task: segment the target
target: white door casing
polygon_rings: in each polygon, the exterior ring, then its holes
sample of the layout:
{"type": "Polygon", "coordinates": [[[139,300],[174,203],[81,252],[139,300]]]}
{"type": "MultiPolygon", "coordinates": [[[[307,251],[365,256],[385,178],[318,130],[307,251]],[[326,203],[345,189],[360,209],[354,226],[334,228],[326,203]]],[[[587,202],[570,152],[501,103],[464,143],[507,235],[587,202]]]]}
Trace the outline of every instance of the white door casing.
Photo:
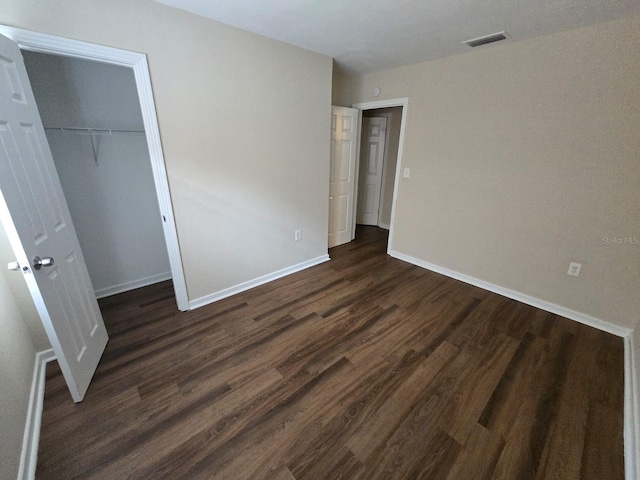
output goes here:
{"type": "Polygon", "coordinates": [[[362,120],[360,172],[358,184],[357,224],[378,226],[382,183],[382,178],[385,150],[387,122],[387,117],[364,117],[362,120]]]}
{"type": "Polygon", "coordinates": [[[329,212],[329,248],[349,242],[353,239],[352,229],[354,205],[355,173],[357,146],[358,119],[359,111],[351,108],[332,106],[331,131],[329,212]]]}
{"type": "Polygon", "coordinates": [[[352,104],[353,108],[363,110],[368,110],[399,106],[402,107],[402,112],[398,150],[395,177],[393,190],[391,216],[389,228],[389,234],[387,246],[387,252],[391,254],[394,250],[394,238],[395,222],[398,199],[398,195],[401,173],[404,163],[404,141],[407,122],[409,100],[408,96],[403,98],[398,98],[359,103],[352,104]]]}
{"type": "Polygon", "coordinates": [[[4,36],[0,36],[0,219],[5,229],[74,401],[78,402],[83,399],[108,340],[107,334],[65,200],[18,45],[4,36]],[[53,265],[35,269],[34,257],[53,258],[53,265]]]}

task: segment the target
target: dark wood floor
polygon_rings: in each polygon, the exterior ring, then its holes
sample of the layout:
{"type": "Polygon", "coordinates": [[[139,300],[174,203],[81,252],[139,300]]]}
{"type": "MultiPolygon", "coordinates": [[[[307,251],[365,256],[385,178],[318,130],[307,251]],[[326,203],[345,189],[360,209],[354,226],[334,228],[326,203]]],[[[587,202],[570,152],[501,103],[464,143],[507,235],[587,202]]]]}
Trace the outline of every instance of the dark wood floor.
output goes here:
{"type": "Polygon", "coordinates": [[[169,282],[105,299],[100,303],[111,339],[84,403],[74,405],[55,364],[48,368],[37,479],[99,478],[104,479],[324,479],[619,479],[623,479],[623,341],[616,337],[388,257],[384,230],[360,227],[357,241],[331,250],[332,261],[188,313],[178,313],[169,282]]]}

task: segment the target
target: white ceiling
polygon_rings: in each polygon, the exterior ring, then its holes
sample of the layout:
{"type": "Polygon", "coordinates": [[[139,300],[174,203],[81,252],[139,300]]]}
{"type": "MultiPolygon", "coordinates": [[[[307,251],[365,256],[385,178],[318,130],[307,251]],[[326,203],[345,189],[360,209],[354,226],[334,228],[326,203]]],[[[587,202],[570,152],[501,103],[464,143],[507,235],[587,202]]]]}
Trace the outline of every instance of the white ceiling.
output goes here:
{"type": "Polygon", "coordinates": [[[161,3],[178,8],[230,25],[333,57],[340,72],[348,74],[362,74],[447,57],[471,50],[462,41],[506,30],[513,41],[570,29],[633,14],[640,14],[640,0],[369,0],[365,1],[349,0],[155,0],[161,3]]]}

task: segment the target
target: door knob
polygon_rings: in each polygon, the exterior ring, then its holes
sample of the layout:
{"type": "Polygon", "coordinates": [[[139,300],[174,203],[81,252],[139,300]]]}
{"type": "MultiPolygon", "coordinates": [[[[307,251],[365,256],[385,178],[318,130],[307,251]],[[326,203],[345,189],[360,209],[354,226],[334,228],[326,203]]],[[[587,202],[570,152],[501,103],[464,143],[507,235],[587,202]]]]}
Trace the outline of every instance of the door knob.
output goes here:
{"type": "Polygon", "coordinates": [[[41,267],[48,267],[53,265],[55,260],[51,257],[45,257],[41,259],[40,257],[36,256],[33,260],[33,267],[36,271],[37,270],[41,269],[41,267]]]}

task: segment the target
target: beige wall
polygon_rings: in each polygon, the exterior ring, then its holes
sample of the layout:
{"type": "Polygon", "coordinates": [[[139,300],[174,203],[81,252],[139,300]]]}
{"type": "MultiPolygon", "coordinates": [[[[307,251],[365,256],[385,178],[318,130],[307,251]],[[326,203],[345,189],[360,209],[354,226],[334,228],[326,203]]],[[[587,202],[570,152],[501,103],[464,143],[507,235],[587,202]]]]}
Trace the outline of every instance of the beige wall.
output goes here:
{"type": "Polygon", "coordinates": [[[192,300],[323,255],[327,253],[329,123],[330,113],[332,61],[327,57],[248,33],[146,0],[88,0],[5,0],[0,15],[0,23],[144,53],[148,58],[189,296],[192,300]],[[295,229],[302,229],[302,242],[293,242],[295,229]]]}
{"type": "Polygon", "coordinates": [[[13,479],[17,478],[24,431],[29,400],[36,350],[18,304],[7,281],[9,275],[22,276],[17,272],[7,272],[5,265],[0,265],[0,304],[0,404],[1,408],[0,421],[0,479],[13,479]]]}
{"type": "Polygon", "coordinates": [[[354,85],[360,77],[350,76],[343,75],[336,70],[334,70],[332,76],[332,105],[348,107],[352,107],[353,101],[351,100],[355,97],[354,85]]]}
{"type": "Polygon", "coordinates": [[[337,76],[332,99],[341,105],[374,100],[373,87],[382,88],[382,98],[409,97],[403,165],[411,168],[411,178],[400,180],[395,228],[392,248],[398,252],[628,328],[640,319],[640,244],[604,243],[603,238],[640,237],[640,32],[639,16],[542,37],[481,48],[464,55],[358,77],[337,76]],[[579,278],[565,275],[570,261],[584,264],[579,278]]]}

